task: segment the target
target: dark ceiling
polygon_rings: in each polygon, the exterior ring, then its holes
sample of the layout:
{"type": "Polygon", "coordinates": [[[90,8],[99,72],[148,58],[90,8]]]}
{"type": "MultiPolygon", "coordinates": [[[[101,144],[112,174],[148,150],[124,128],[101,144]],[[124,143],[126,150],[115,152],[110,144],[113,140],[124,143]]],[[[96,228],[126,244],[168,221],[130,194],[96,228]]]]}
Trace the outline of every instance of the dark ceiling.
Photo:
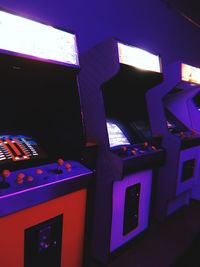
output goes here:
{"type": "Polygon", "coordinates": [[[199,27],[200,27],[200,0],[163,0],[163,2],[165,2],[169,8],[173,9],[178,13],[184,17],[189,21],[199,27]]]}

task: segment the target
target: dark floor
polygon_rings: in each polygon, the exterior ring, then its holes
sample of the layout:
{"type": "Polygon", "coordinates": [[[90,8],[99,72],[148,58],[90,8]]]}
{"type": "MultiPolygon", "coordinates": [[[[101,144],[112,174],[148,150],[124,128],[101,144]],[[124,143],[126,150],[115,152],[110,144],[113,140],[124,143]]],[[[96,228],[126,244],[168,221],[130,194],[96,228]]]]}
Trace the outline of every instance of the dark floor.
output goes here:
{"type": "MultiPolygon", "coordinates": [[[[147,232],[129,248],[112,261],[108,266],[111,267],[200,267],[200,202],[191,202],[190,207],[184,207],[175,214],[170,217],[162,224],[151,226],[147,232]]],[[[89,267],[100,267],[94,263],[93,263],[89,267]]]]}

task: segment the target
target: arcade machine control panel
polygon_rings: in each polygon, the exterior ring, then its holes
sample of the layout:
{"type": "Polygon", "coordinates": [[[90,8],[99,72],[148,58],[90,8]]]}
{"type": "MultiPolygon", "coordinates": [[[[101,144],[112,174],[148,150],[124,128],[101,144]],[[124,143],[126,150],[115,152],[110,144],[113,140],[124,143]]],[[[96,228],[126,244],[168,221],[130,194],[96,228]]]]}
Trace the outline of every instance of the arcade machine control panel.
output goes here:
{"type": "Polygon", "coordinates": [[[189,129],[172,114],[167,110],[165,110],[165,112],[167,119],[167,127],[170,133],[175,136],[181,140],[181,149],[185,149],[196,146],[196,145],[200,145],[200,135],[194,130],[189,129]]]}
{"type": "MultiPolygon", "coordinates": [[[[67,189],[66,185],[70,183],[73,185],[75,178],[77,182],[79,175],[84,181],[83,176],[87,176],[91,171],[77,162],[73,161],[65,161],[62,159],[58,159],[57,162],[29,168],[11,171],[8,169],[3,169],[1,173],[0,190],[0,216],[4,216],[15,211],[37,204],[43,201],[51,199],[66,194],[67,189]],[[40,198],[30,198],[30,194],[36,194],[40,194],[40,198]]],[[[0,137],[0,156],[1,164],[11,162],[23,160],[27,160],[44,156],[44,152],[42,150],[34,140],[28,137],[22,136],[14,136],[6,135],[0,137]]]]}
{"type": "MultiPolygon", "coordinates": [[[[107,124],[108,133],[110,146],[112,152],[121,158],[124,162],[127,171],[129,169],[128,166],[134,169],[148,167],[148,165],[157,164],[161,164],[164,160],[165,156],[161,147],[161,141],[162,141],[160,137],[155,137],[145,141],[141,142],[134,143],[129,141],[130,138],[128,133],[124,129],[120,129],[120,126],[115,122],[108,121],[107,124]]],[[[141,139],[145,140],[144,137],[141,139]]]]}
{"type": "Polygon", "coordinates": [[[154,153],[160,151],[158,150],[160,149],[153,145],[151,145],[147,142],[145,142],[141,144],[123,146],[119,148],[112,149],[112,151],[123,158],[132,157],[136,158],[137,157],[143,156],[154,153]]]}

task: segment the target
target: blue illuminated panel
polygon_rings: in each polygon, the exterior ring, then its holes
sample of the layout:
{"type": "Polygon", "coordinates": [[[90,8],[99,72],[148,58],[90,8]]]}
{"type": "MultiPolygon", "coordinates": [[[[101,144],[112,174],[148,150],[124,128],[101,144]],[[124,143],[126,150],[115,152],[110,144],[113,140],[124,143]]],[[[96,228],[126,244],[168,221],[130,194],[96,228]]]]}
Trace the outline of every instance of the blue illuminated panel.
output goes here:
{"type": "Polygon", "coordinates": [[[111,122],[107,122],[107,126],[109,141],[110,147],[114,147],[120,145],[125,145],[130,144],[130,143],[125,135],[119,127],[115,123],[111,122]]]}

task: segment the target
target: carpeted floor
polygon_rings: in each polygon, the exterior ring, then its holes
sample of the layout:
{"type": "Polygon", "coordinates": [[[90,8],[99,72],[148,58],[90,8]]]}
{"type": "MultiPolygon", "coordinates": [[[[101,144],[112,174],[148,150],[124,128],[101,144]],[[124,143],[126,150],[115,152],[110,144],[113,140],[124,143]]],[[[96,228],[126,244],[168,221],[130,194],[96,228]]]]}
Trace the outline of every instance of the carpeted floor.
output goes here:
{"type": "MultiPolygon", "coordinates": [[[[189,207],[184,207],[175,214],[169,217],[164,223],[156,225],[152,225],[146,233],[137,242],[116,258],[107,266],[112,267],[200,267],[200,202],[192,201],[189,207]]],[[[89,267],[95,267],[100,266],[92,262],[89,267]]]]}
{"type": "Polygon", "coordinates": [[[199,232],[192,242],[190,246],[179,256],[171,266],[172,267],[200,267],[200,232],[199,232]]]}

